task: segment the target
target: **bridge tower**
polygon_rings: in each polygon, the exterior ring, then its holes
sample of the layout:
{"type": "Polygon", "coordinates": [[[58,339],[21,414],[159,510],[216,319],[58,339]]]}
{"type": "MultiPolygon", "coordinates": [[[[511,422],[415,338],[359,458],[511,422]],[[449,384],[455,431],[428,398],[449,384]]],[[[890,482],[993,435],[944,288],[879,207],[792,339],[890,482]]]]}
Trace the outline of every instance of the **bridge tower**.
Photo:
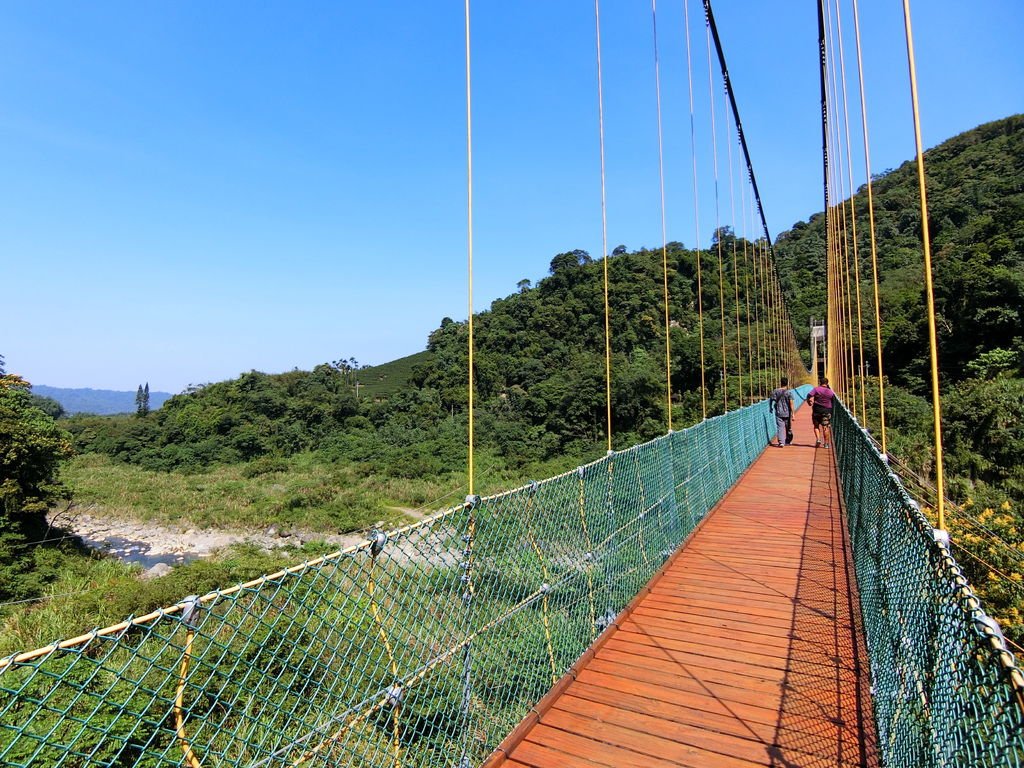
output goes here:
{"type": "Polygon", "coordinates": [[[825,369],[825,326],[824,321],[817,321],[812,318],[810,324],[811,373],[814,382],[817,383],[819,377],[825,369]],[[819,369],[819,359],[821,367],[819,369]]]}

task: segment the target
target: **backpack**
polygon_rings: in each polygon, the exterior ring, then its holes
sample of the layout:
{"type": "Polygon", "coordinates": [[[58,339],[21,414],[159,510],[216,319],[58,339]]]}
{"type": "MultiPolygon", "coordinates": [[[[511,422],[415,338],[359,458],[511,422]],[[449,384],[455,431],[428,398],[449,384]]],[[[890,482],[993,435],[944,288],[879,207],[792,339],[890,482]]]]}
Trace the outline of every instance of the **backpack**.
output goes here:
{"type": "MultiPolygon", "coordinates": [[[[773,391],[770,399],[771,401],[771,409],[775,414],[779,415],[779,407],[780,403],[784,403],[787,407],[787,411],[790,411],[789,402],[790,390],[787,388],[780,388],[773,391]]],[[[790,412],[785,415],[787,417],[791,417],[792,413],[790,412]]]]}

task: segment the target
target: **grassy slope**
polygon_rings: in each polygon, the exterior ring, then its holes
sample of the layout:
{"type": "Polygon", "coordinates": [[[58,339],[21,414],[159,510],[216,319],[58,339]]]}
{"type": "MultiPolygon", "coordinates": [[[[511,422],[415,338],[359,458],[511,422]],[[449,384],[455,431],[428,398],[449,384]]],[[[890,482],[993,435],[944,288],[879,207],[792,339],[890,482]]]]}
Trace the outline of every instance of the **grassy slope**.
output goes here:
{"type": "Polygon", "coordinates": [[[383,399],[401,390],[407,386],[413,371],[414,366],[431,361],[432,353],[423,351],[381,365],[365,368],[358,371],[359,390],[360,398],[383,399]]]}

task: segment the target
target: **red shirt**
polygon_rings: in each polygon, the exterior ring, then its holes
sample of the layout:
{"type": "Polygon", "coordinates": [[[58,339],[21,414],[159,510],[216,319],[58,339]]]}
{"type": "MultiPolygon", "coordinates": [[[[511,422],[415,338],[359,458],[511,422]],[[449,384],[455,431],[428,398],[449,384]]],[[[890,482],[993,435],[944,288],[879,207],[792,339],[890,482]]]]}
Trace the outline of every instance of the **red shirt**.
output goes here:
{"type": "Polygon", "coordinates": [[[812,401],[813,405],[832,410],[835,394],[828,386],[817,386],[810,392],[809,397],[812,401]]]}

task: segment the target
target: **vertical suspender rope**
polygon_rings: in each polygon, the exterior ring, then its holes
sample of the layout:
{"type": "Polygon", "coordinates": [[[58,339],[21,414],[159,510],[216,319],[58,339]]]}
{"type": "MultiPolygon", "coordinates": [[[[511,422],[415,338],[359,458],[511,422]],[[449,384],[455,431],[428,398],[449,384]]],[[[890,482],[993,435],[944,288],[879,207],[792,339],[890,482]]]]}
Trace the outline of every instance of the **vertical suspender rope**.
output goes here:
{"type": "Polygon", "coordinates": [[[877,355],[877,370],[879,401],[881,443],[882,453],[887,455],[887,441],[886,428],[880,308],[878,285],[878,278],[876,236],[873,206],[873,197],[865,88],[864,83],[858,5],[857,0],[853,0],[853,8],[858,68],[858,79],[861,107],[862,125],[870,234],[875,332],[877,355]]]}
{"type": "Polygon", "coordinates": [[[933,402],[934,438],[936,465],[936,484],[938,527],[945,531],[944,502],[944,479],[940,392],[939,381],[935,302],[934,295],[923,150],[921,134],[915,60],[909,0],[904,0],[903,4],[908,63],[911,89],[920,199],[928,320],[932,398],[933,402]]]}
{"type": "Polygon", "coordinates": [[[663,289],[665,336],[665,360],[667,415],[667,428],[670,433],[673,429],[672,416],[671,357],[669,288],[667,253],[667,240],[665,198],[663,139],[659,57],[658,46],[656,0],[652,0],[652,14],[654,61],[657,104],[657,113],[661,223],[663,242],[662,254],[663,258],[663,289]]]}
{"type": "Polygon", "coordinates": [[[749,231],[747,217],[747,209],[745,191],[745,184],[740,184],[741,196],[741,212],[743,223],[744,288],[745,308],[745,319],[747,342],[748,398],[749,402],[754,403],[754,371],[750,319],[751,315],[750,294],[750,263],[748,250],[749,240],[749,231]]]}
{"type": "Polygon", "coordinates": [[[770,345],[771,323],[770,305],[768,300],[767,277],[764,260],[763,238],[759,238],[755,244],[756,250],[756,256],[760,281],[761,305],[761,321],[762,347],[764,351],[765,389],[767,394],[772,391],[772,374],[774,363],[774,356],[770,345]]]}
{"type": "Polygon", "coordinates": [[[471,68],[470,23],[470,0],[465,0],[466,103],[467,149],[467,243],[468,265],[468,489],[470,496],[474,494],[474,330],[473,305],[473,190],[471,68]]]}
{"type": "Polygon", "coordinates": [[[825,44],[823,0],[817,0],[818,24],[820,99],[822,134],[822,145],[824,210],[826,219],[826,274],[827,296],[825,376],[830,379],[834,378],[832,362],[834,342],[832,274],[831,265],[831,223],[830,200],[828,136],[828,105],[826,81],[827,77],[827,56],[825,44]]]}
{"type": "Polygon", "coordinates": [[[602,235],[604,306],[605,354],[606,382],[606,428],[608,453],[612,452],[611,365],[609,290],[607,234],[604,125],[603,120],[603,90],[601,50],[600,0],[595,0],[596,57],[597,67],[599,137],[600,158],[602,235]]]}
{"type": "MultiPolygon", "coordinates": [[[[845,105],[845,81],[835,76],[832,79],[834,102],[833,106],[835,119],[834,128],[836,140],[835,168],[838,214],[837,220],[840,225],[840,248],[842,256],[841,265],[846,314],[844,318],[848,335],[847,379],[849,383],[850,403],[851,412],[856,416],[858,395],[857,370],[855,355],[853,308],[853,287],[850,275],[850,225],[847,219],[847,210],[844,200],[846,191],[845,178],[843,171],[843,141],[842,124],[839,118],[840,108],[845,105]],[[839,94],[841,87],[844,93],[844,101],[840,103],[839,94]]],[[[838,42],[832,42],[832,70],[834,74],[838,72],[837,57],[842,57],[842,43],[840,37],[838,42]]],[[[834,40],[831,7],[827,5],[829,24],[828,22],[830,40],[834,40]]]]}
{"type": "Polygon", "coordinates": [[[852,139],[849,122],[849,110],[846,85],[847,81],[841,19],[841,11],[838,0],[836,0],[837,35],[839,42],[839,53],[843,100],[844,119],[846,136],[847,168],[849,176],[850,194],[849,202],[850,208],[852,250],[854,269],[858,348],[859,358],[857,362],[860,379],[859,391],[860,395],[862,425],[867,426],[866,407],[865,363],[864,356],[862,304],[856,220],[855,189],[853,174],[852,147],[852,139]]]}
{"type": "Polygon", "coordinates": [[[776,265],[771,251],[769,249],[768,253],[771,263],[775,304],[776,309],[775,314],[776,327],[775,340],[779,362],[776,382],[785,374],[787,365],[784,348],[784,340],[785,310],[782,296],[781,285],[776,265]]]}
{"type": "Polygon", "coordinates": [[[765,249],[765,258],[768,263],[768,275],[771,282],[772,317],[772,346],[775,351],[775,380],[773,384],[778,384],[778,380],[782,375],[782,348],[778,341],[782,335],[782,324],[779,318],[782,310],[779,306],[778,295],[778,275],[775,271],[775,261],[771,256],[771,251],[765,249]]]}
{"type": "MultiPolygon", "coordinates": [[[[737,234],[735,196],[734,171],[732,153],[731,132],[727,130],[728,146],[729,172],[730,202],[731,219],[733,224],[732,251],[732,262],[736,335],[737,367],[737,402],[739,406],[743,407],[743,359],[741,346],[742,340],[740,325],[740,306],[738,273],[737,234]]],[[[728,111],[726,110],[726,125],[728,130],[729,124],[728,111]]]]}
{"type": "MultiPolygon", "coordinates": [[[[836,371],[836,389],[842,399],[849,402],[848,356],[850,349],[847,336],[846,307],[846,285],[844,279],[843,207],[840,203],[842,196],[836,165],[839,154],[839,142],[837,130],[838,119],[833,119],[837,113],[837,100],[834,77],[827,80],[831,85],[832,100],[827,104],[827,112],[829,129],[828,138],[830,146],[836,143],[836,152],[830,152],[828,172],[830,179],[832,223],[833,294],[836,318],[836,334],[838,342],[835,359],[836,371]]],[[[827,33],[825,50],[826,54],[826,70],[834,74],[835,66],[829,67],[830,58],[834,61],[832,38],[831,8],[827,1],[824,5],[825,28],[827,33]]]]}
{"type": "Polygon", "coordinates": [[[700,357],[701,396],[702,420],[707,418],[707,393],[704,337],[702,273],[700,239],[701,235],[699,210],[696,142],[695,137],[694,96],[690,28],[690,18],[688,0],[684,0],[684,9],[688,78],[690,122],[691,152],[694,202],[696,271],[697,279],[697,299],[700,357]]]}
{"type": "MultiPolygon", "coordinates": [[[[715,232],[718,272],[721,344],[722,359],[721,364],[722,389],[724,413],[729,411],[725,316],[724,299],[724,285],[720,213],[719,178],[718,169],[716,113],[711,51],[710,19],[706,16],[706,45],[708,65],[709,101],[710,108],[714,174],[715,220],[715,232]]],[[[705,1],[705,10],[709,7],[705,1]]]]}
{"type": "Polygon", "coordinates": [[[723,79],[736,126],[739,140],[743,152],[748,174],[767,246],[771,250],[771,239],[752,164],[730,77],[728,71],[710,0],[703,0],[706,18],[716,50],[723,79]]]}
{"type": "Polygon", "coordinates": [[[763,276],[760,263],[760,238],[755,238],[752,243],[751,250],[751,260],[753,265],[755,282],[755,301],[757,305],[756,318],[757,322],[759,375],[759,393],[763,398],[768,392],[764,390],[767,383],[767,374],[769,363],[764,321],[765,307],[763,288],[763,276]]]}
{"type": "MultiPolygon", "coordinates": [[[[772,243],[752,164],[726,62],[710,0],[703,0],[708,28],[715,45],[725,86],[747,168],[748,175],[764,234],[765,266],[774,259],[772,243]]],[[[765,305],[765,319],[768,324],[765,330],[771,336],[765,340],[770,343],[772,349],[766,349],[766,358],[772,361],[768,365],[781,369],[782,352],[780,347],[776,348],[776,342],[782,338],[783,327],[789,322],[777,323],[775,311],[784,311],[784,304],[779,293],[778,307],[775,302],[765,305]],[[780,334],[778,339],[772,338],[776,333],[780,334]]],[[[774,284],[767,269],[762,273],[766,301],[771,298],[770,287],[774,284]]]]}
{"type": "Polygon", "coordinates": [[[761,304],[759,316],[764,365],[763,366],[764,375],[765,395],[769,395],[772,390],[771,375],[773,360],[769,343],[770,339],[769,308],[767,297],[767,287],[763,253],[763,238],[758,238],[755,242],[755,254],[761,304]]]}
{"type": "Polygon", "coordinates": [[[468,462],[467,530],[464,535],[465,545],[464,554],[466,587],[463,596],[466,621],[466,639],[463,651],[463,669],[461,715],[464,734],[460,764],[468,764],[470,707],[472,696],[472,651],[471,644],[472,628],[471,624],[474,587],[472,580],[473,540],[475,533],[475,510],[476,506],[474,456],[474,345],[473,290],[473,177],[472,154],[471,47],[470,0],[465,0],[466,114],[467,140],[467,249],[468,271],[468,462]]]}
{"type": "Polygon", "coordinates": [[[831,162],[829,169],[832,193],[833,226],[832,230],[834,238],[833,253],[835,264],[834,270],[837,290],[837,305],[839,309],[840,351],[840,368],[838,390],[843,400],[849,402],[848,391],[849,378],[848,355],[852,350],[852,345],[847,343],[846,325],[847,299],[848,294],[844,268],[846,243],[845,238],[845,208],[842,203],[843,189],[841,182],[842,174],[836,167],[841,161],[841,144],[839,135],[838,104],[838,94],[835,79],[835,48],[831,15],[831,5],[827,0],[824,7],[827,36],[826,53],[826,66],[831,65],[828,70],[832,75],[827,83],[831,86],[829,108],[829,135],[830,145],[834,140],[836,151],[829,154],[831,162]]]}

